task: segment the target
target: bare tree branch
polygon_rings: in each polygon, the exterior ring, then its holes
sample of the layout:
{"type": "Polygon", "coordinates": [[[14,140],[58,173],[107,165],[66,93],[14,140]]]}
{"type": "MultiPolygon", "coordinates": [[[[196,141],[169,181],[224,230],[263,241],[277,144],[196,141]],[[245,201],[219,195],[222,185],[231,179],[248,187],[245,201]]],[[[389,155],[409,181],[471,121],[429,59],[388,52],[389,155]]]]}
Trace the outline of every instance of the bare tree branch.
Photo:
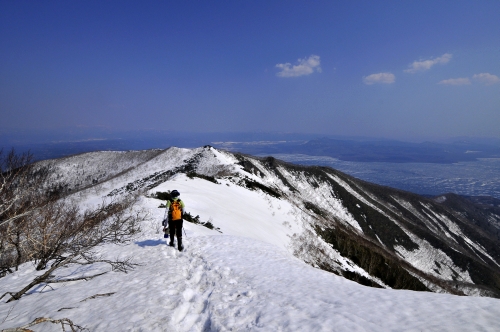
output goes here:
{"type": "Polygon", "coordinates": [[[114,292],[110,293],[98,294],[96,294],[87,298],[84,298],[86,299],[79,301],[82,302],[86,301],[90,299],[94,299],[98,297],[107,297],[112,295],[116,293],[114,292]]]}
{"type": "Polygon", "coordinates": [[[14,294],[12,294],[12,297],[6,302],[8,303],[12,301],[17,300],[23,295],[30,289],[34,286],[38,284],[42,283],[50,277],[52,272],[72,259],[72,257],[67,257],[67,258],[58,264],[53,264],[50,269],[45,272],[45,273],[41,275],[36,277],[32,282],[19,291],[14,294]]]}
{"type": "Polygon", "coordinates": [[[76,308],[77,307],[64,307],[57,310],[59,312],[64,310],[68,310],[76,308]]]}
{"type": "Polygon", "coordinates": [[[0,295],[0,301],[4,296],[9,295],[13,296],[15,293],[13,292],[8,292],[4,293],[1,297],[0,295]]]}
{"type": "Polygon", "coordinates": [[[65,326],[68,325],[71,329],[72,332],[83,331],[87,331],[89,330],[73,323],[70,319],[66,318],[58,319],[53,319],[44,317],[40,317],[27,324],[16,328],[10,328],[1,330],[1,332],[34,332],[28,328],[32,327],[32,326],[47,322],[55,324],[61,324],[62,331],[66,331],[65,326]]]}
{"type": "Polygon", "coordinates": [[[78,277],[74,278],[62,279],[49,279],[44,282],[48,284],[53,283],[62,283],[67,282],[84,280],[87,281],[97,277],[105,274],[109,272],[104,272],[102,273],[97,274],[90,276],[78,277]]]}

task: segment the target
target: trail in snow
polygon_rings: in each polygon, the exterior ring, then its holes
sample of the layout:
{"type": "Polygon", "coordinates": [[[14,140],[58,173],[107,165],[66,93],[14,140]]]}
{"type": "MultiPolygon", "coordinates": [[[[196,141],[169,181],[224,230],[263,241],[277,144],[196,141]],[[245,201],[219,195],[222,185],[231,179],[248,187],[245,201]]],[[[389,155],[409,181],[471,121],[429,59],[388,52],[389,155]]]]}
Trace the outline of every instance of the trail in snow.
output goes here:
{"type": "Polygon", "coordinates": [[[365,287],[345,279],[311,267],[268,244],[249,239],[230,236],[194,238],[191,242],[192,250],[186,255],[191,255],[191,263],[198,265],[201,261],[207,276],[213,280],[218,280],[218,286],[211,291],[207,309],[211,330],[261,330],[276,331],[280,330],[293,331],[303,330],[312,331],[357,331],[420,330],[465,331],[479,330],[494,331],[500,321],[500,307],[491,307],[499,300],[482,298],[470,298],[419,292],[388,290],[365,287]]]}
{"type": "MultiPolygon", "coordinates": [[[[410,291],[377,289],[363,286],[327,272],[316,269],[295,258],[285,251],[271,244],[240,236],[222,235],[196,225],[187,224],[186,253],[167,246],[162,236],[147,228],[136,242],[124,247],[112,246],[103,249],[110,256],[129,255],[143,265],[128,274],[112,272],[87,282],[83,281],[54,285],[54,289],[35,290],[16,305],[0,303],[0,318],[8,317],[0,328],[17,326],[41,316],[56,318],[67,317],[92,331],[319,331],[480,331],[495,331],[500,323],[500,311],[499,300],[490,298],[476,298],[410,291]],[[81,301],[94,294],[115,293],[110,296],[81,301]]],[[[1,289],[15,288],[29,280],[29,275],[21,272],[0,279],[1,289]]],[[[67,269],[66,274],[92,274],[100,270],[97,266],[87,271],[67,269]]],[[[36,331],[54,331],[54,326],[42,326],[36,331]]]]}

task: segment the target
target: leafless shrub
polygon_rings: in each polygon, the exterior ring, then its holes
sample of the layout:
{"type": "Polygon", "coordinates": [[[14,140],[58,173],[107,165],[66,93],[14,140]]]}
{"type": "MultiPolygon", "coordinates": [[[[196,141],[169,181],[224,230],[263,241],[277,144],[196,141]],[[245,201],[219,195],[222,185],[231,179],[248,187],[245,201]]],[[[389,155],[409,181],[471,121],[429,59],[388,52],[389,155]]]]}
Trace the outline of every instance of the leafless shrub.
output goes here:
{"type": "Polygon", "coordinates": [[[54,201],[59,197],[59,193],[53,188],[48,188],[46,180],[50,173],[50,168],[38,166],[32,163],[33,158],[30,153],[16,154],[13,149],[6,155],[0,149],[0,278],[7,273],[12,272],[12,268],[17,268],[21,262],[26,261],[23,243],[26,233],[26,222],[31,216],[49,203],[54,201]]]}
{"type": "MultiPolygon", "coordinates": [[[[104,202],[96,208],[80,213],[77,207],[62,201],[55,202],[45,205],[38,215],[26,221],[21,239],[17,245],[22,249],[13,248],[14,254],[19,251],[23,253],[24,257],[36,262],[36,270],[43,270],[48,268],[45,273],[35,278],[24,288],[16,292],[7,292],[11,297],[7,302],[17,300],[34,286],[43,283],[47,284],[61,281],[53,278],[53,273],[56,269],[73,264],[86,265],[101,262],[109,264],[113,270],[125,272],[137,265],[128,259],[114,260],[104,259],[95,252],[96,247],[106,243],[123,244],[130,240],[139,230],[139,223],[145,215],[142,211],[134,211],[133,206],[137,198],[136,196],[127,196],[118,201],[104,202]]],[[[80,278],[85,279],[90,277],[80,278]]]]}
{"type": "Polygon", "coordinates": [[[222,178],[220,177],[234,176],[236,173],[233,165],[218,165],[216,168],[215,178],[216,177],[222,178]]]}
{"type": "Polygon", "coordinates": [[[218,165],[211,165],[204,167],[199,167],[197,170],[198,173],[209,176],[217,178],[220,178],[235,175],[234,166],[230,165],[216,164],[218,165]]]}
{"type": "Polygon", "coordinates": [[[98,246],[106,243],[123,244],[130,240],[139,230],[139,223],[146,214],[133,208],[139,195],[130,195],[104,202],[95,208],[81,212],[78,206],[66,199],[61,199],[57,193],[47,189],[46,181],[51,169],[38,167],[29,163],[33,160],[30,154],[18,155],[13,151],[4,156],[0,152],[0,277],[17,270],[20,264],[29,261],[34,261],[37,271],[48,269],[43,274],[38,276],[20,291],[3,293],[2,298],[6,295],[11,296],[8,302],[17,300],[34,286],[43,283],[47,284],[61,281],[52,275],[56,269],[73,264],[85,265],[100,262],[109,264],[113,270],[125,272],[137,265],[127,259],[110,260],[100,257],[95,251],[98,246]]]}
{"type": "Polygon", "coordinates": [[[152,218],[149,218],[148,224],[149,222],[149,228],[156,234],[160,234],[161,231],[162,233],[163,226],[161,223],[156,220],[152,218]]]}
{"type": "MultiPolygon", "coordinates": [[[[107,273],[103,272],[88,276],[69,278],[60,278],[53,275],[57,269],[75,264],[80,265],[103,263],[110,265],[113,270],[125,273],[137,265],[128,258],[122,259],[106,259],[97,254],[97,247],[105,243],[123,244],[131,240],[139,230],[139,222],[145,218],[145,213],[134,208],[140,193],[120,197],[116,196],[110,201],[104,201],[97,207],[81,212],[80,208],[69,200],[62,198],[61,191],[47,186],[51,170],[49,167],[32,164],[32,157],[29,153],[18,155],[13,150],[5,156],[0,150],[0,277],[17,270],[20,264],[29,261],[34,261],[37,271],[46,270],[43,274],[37,276],[21,290],[4,293],[0,298],[10,295],[9,302],[18,300],[36,285],[43,284],[49,287],[51,283],[57,283],[81,280],[89,280],[107,273]]],[[[63,332],[67,326],[73,331],[87,330],[66,318],[56,319],[41,317],[23,326],[7,329],[1,331],[29,331],[31,326],[47,322],[61,325],[63,332]]]]}
{"type": "Polygon", "coordinates": [[[49,201],[57,194],[45,185],[50,169],[46,167],[38,167],[32,163],[33,157],[30,153],[16,154],[13,149],[6,155],[0,149],[0,225],[4,225],[32,212],[38,207],[49,201]]]}

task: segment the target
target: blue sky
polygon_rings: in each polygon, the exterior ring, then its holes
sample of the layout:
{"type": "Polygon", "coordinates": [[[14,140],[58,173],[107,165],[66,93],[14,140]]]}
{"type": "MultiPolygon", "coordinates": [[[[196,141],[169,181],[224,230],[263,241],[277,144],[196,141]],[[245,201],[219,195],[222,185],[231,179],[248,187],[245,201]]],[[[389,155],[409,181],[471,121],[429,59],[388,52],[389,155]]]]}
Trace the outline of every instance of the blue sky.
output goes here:
{"type": "Polygon", "coordinates": [[[104,127],[114,130],[157,129],[173,131],[222,132],[287,132],[408,139],[423,139],[458,136],[500,137],[500,1],[420,1],[77,1],[0,1],[0,129],[54,129],[72,127],[104,127]]]}

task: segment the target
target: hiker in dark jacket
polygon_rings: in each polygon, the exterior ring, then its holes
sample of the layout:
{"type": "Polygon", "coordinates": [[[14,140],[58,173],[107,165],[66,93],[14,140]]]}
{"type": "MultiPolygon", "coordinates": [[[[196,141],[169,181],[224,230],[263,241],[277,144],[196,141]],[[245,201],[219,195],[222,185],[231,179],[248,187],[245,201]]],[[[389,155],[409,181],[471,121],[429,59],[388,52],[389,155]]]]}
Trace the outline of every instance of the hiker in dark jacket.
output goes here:
{"type": "Polygon", "coordinates": [[[185,205],[183,201],[179,198],[180,194],[177,190],[173,190],[170,194],[172,198],[166,201],[167,216],[164,222],[164,226],[169,228],[170,237],[170,241],[169,246],[174,247],[174,236],[177,236],[178,250],[181,251],[185,248],[182,243],[182,237],[183,217],[185,209],[185,205]]]}

